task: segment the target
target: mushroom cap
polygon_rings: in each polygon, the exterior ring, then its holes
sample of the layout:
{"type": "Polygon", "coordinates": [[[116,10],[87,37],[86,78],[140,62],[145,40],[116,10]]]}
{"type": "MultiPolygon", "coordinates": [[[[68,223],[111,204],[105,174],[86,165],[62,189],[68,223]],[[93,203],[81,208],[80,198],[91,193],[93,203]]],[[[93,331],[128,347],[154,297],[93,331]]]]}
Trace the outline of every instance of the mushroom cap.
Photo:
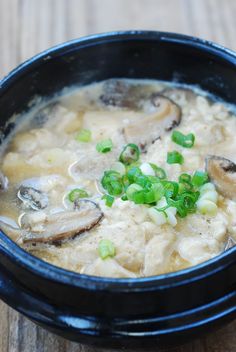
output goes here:
{"type": "Polygon", "coordinates": [[[120,79],[109,79],[104,83],[103,88],[103,93],[100,97],[100,100],[104,106],[113,107],[133,110],[142,110],[144,101],[150,96],[151,91],[149,85],[137,84],[131,83],[126,80],[120,79]]]}
{"type": "Polygon", "coordinates": [[[38,128],[44,126],[47,121],[48,121],[50,115],[53,118],[57,113],[60,107],[60,103],[54,101],[50,103],[36,111],[31,122],[32,126],[32,127],[36,127],[38,128]]]}
{"type": "Polygon", "coordinates": [[[21,225],[23,230],[25,230],[23,241],[23,243],[44,243],[55,244],[75,237],[83,232],[88,231],[98,224],[103,217],[103,213],[97,204],[89,200],[81,200],[77,206],[75,211],[61,211],[56,213],[50,214],[43,212],[25,214],[21,219],[21,225]]]}
{"type": "Polygon", "coordinates": [[[180,107],[171,100],[159,94],[154,94],[151,98],[153,108],[153,112],[146,115],[142,118],[138,120],[127,125],[124,129],[124,134],[127,141],[133,143],[137,144],[142,148],[140,149],[145,149],[146,145],[150,144],[159,138],[165,133],[171,130],[180,123],[181,119],[181,111],[180,107]]]}
{"type": "Polygon", "coordinates": [[[189,88],[178,87],[172,88],[174,87],[168,87],[163,90],[159,93],[177,103],[183,99],[184,97],[184,100],[190,103],[195,103],[196,100],[198,96],[193,90],[189,88]]]}
{"type": "Polygon", "coordinates": [[[236,200],[236,164],[230,160],[219,156],[211,155],[206,157],[206,170],[210,179],[215,185],[216,188],[219,193],[229,199],[236,200]]]}
{"type": "Polygon", "coordinates": [[[48,205],[48,197],[46,193],[36,189],[32,187],[28,187],[23,185],[21,185],[17,193],[18,198],[28,207],[29,207],[34,210],[38,210],[46,208],[48,205]]]}

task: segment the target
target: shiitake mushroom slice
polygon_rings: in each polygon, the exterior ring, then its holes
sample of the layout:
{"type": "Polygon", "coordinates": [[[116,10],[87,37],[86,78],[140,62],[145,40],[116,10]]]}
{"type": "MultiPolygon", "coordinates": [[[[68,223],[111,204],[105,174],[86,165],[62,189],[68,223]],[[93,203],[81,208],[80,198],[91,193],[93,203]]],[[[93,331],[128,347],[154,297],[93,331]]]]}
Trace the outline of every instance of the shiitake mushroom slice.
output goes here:
{"type": "Polygon", "coordinates": [[[95,202],[88,200],[81,200],[76,203],[76,207],[74,211],[63,211],[55,213],[44,213],[40,214],[30,213],[25,214],[21,219],[21,226],[24,231],[25,235],[23,238],[23,244],[33,244],[40,243],[57,244],[73,238],[82,233],[90,230],[100,222],[103,217],[103,214],[100,208],[95,202]]]}
{"type": "Polygon", "coordinates": [[[28,207],[34,210],[38,210],[46,208],[48,205],[48,197],[46,193],[32,187],[28,187],[23,185],[21,185],[18,190],[17,195],[20,200],[28,207]]]}
{"type": "Polygon", "coordinates": [[[209,176],[210,180],[214,183],[217,190],[220,194],[229,199],[236,200],[236,164],[230,160],[220,156],[210,155],[206,157],[206,170],[209,176]]]}
{"type": "Polygon", "coordinates": [[[181,110],[179,106],[169,99],[159,94],[154,94],[150,100],[153,106],[153,112],[145,115],[143,118],[129,124],[124,128],[124,134],[127,141],[128,142],[134,143],[140,146],[141,150],[145,150],[148,145],[149,145],[162,136],[167,132],[178,126],[181,120],[181,110]]]}

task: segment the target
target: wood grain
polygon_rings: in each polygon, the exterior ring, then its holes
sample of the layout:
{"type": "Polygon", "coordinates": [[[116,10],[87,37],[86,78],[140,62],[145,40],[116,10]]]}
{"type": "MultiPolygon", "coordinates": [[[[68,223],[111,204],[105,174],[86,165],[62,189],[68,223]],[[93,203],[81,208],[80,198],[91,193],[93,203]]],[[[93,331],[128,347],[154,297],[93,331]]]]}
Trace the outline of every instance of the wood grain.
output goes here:
{"type": "MultiPolygon", "coordinates": [[[[48,47],[70,39],[93,33],[122,29],[149,29],[179,32],[196,36],[216,42],[236,50],[236,0],[230,0],[83,0],[0,0],[0,79],[21,62],[48,47]]],[[[21,315],[9,308],[2,302],[0,302],[0,352],[89,352],[104,351],[70,342],[49,333],[35,325],[21,315]]],[[[236,352],[236,321],[219,331],[183,346],[167,350],[174,352],[236,352]]]]}

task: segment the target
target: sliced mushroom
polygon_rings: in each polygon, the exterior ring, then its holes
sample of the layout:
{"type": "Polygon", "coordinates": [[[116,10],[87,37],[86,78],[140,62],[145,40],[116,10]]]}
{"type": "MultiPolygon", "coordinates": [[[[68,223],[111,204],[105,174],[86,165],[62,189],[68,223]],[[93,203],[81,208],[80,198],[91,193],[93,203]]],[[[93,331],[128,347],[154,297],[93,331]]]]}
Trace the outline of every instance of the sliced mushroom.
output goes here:
{"type": "Polygon", "coordinates": [[[223,157],[211,155],[206,158],[206,170],[208,174],[210,179],[215,185],[218,192],[229,199],[236,200],[236,164],[230,160],[223,157]]]}
{"type": "Polygon", "coordinates": [[[88,231],[98,224],[104,215],[97,204],[88,200],[81,200],[77,205],[75,211],[64,211],[51,214],[47,214],[43,211],[41,212],[26,214],[21,218],[21,226],[27,233],[23,240],[24,243],[48,243],[53,244],[73,238],[83,232],[88,231]]]}
{"type": "MultiPolygon", "coordinates": [[[[192,89],[188,87],[168,87],[159,93],[166,97],[170,98],[172,100],[176,103],[181,105],[186,103],[187,102],[193,104],[195,104],[199,95],[200,94],[196,92],[192,89]]],[[[207,98],[208,103],[211,104],[215,101],[214,97],[210,95],[202,95],[206,100],[207,98]]]]}
{"type": "Polygon", "coordinates": [[[32,127],[36,127],[38,128],[44,126],[44,124],[48,121],[49,117],[52,118],[56,115],[61,106],[60,105],[58,102],[52,102],[47,105],[39,110],[35,113],[32,120],[31,121],[32,127]]]}
{"type": "Polygon", "coordinates": [[[191,89],[189,88],[176,87],[176,88],[175,88],[170,87],[166,88],[162,91],[161,92],[162,95],[172,100],[177,103],[178,103],[184,98],[187,102],[192,103],[194,103],[195,102],[198,95],[191,89]]]}
{"type": "MultiPolygon", "coordinates": [[[[148,90],[148,86],[137,84],[130,83],[124,80],[120,79],[110,79],[105,82],[103,88],[103,93],[100,97],[101,103],[107,106],[111,106],[130,109],[135,110],[140,110],[142,106],[142,101],[147,98],[148,90]]],[[[149,94],[150,97],[150,91],[149,94]]]]}
{"type": "Polygon", "coordinates": [[[129,124],[124,128],[124,132],[127,142],[131,142],[137,144],[144,150],[147,145],[152,143],[159,138],[166,132],[171,130],[180,123],[181,119],[181,110],[179,106],[169,99],[156,93],[151,100],[154,108],[154,112],[143,117],[143,118],[129,124]]]}
{"type": "Polygon", "coordinates": [[[34,210],[38,210],[46,208],[48,205],[48,198],[47,194],[43,192],[32,187],[28,187],[23,185],[21,185],[18,191],[17,195],[19,199],[23,202],[25,206],[34,210]]]}
{"type": "Polygon", "coordinates": [[[225,251],[228,250],[236,245],[236,241],[230,236],[229,236],[225,245],[224,249],[225,251]]]}
{"type": "Polygon", "coordinates": [[[8,187],[8,179],[1,171],[0,173],[0,191],[6,191],[8,187]]]}

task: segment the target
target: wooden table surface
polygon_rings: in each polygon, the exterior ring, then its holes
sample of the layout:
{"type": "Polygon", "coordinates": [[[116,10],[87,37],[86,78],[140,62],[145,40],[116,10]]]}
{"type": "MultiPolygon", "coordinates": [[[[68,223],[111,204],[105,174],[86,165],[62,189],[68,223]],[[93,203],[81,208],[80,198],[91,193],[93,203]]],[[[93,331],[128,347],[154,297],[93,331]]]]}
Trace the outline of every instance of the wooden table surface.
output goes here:
{"type": "MultiPolygon", "coordinates": [[[[188,34],[215,41],[232,49],[236,49],[236,0],[0,0],[0,79],[10,70],[21,62],[46,48],[64,41],[89,34],[120,29],[148,29],[178,32],[188,34]]],[[[0,352],[89,352],[102,351],[95,348],[72,343],[54,335],[38,327],[0,301],[0,352]]],[[[183,346],[168,350],[178,352],[236,352],[236,321],[219,331],[183,346]]],[[[159,351],[158,347],[152,351],[159,351]]]]}

